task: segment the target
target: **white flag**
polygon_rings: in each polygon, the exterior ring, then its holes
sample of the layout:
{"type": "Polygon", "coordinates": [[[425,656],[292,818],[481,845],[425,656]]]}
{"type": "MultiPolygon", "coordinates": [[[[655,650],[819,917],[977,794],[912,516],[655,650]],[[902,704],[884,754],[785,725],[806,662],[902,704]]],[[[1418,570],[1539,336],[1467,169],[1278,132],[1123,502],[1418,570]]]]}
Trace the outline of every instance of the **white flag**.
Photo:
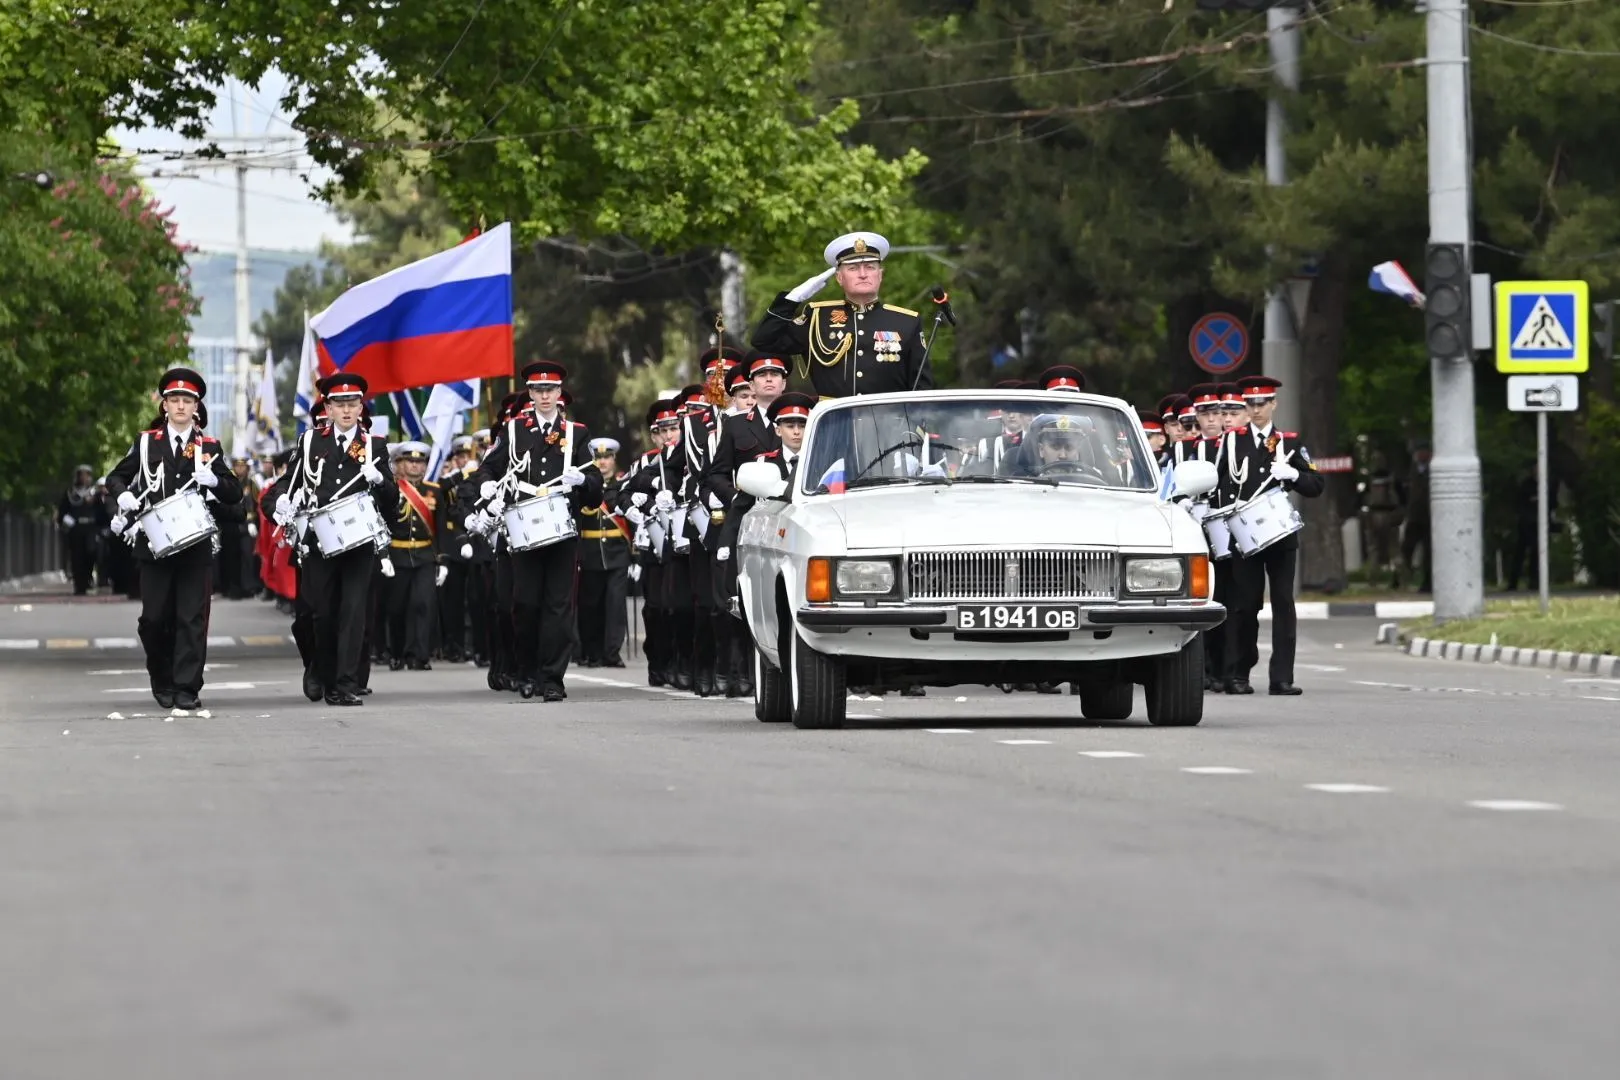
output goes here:
{"type": "Polygon", "coordinates": [[[282,442],[275,382],[275,360],[267,348],[264,360],[263,372],[252,402],[251,411],[252,426],[250,434],[250,443],[253,453],[261,455],[278,453],[282,448],[282,442]]]}
{"type": "Polygon", "coordinates": [[[294,412],[297,433],[302,434],[310,424],[310,411],[315,401],[318,376],[318,356],[315,345],[315,338],[306,310],[304,318],[304,336],[295,391],[294,412]]]}
{"type": "Polygon", "coordinates": [[[450,454],[451,444],[459,419],[464,412],[475,407],[481,393],[481,379],[472,379],[435,385],[422,415],[423,424],[433,443],[426,476],[436,480],[443,463],[450,454]]]}

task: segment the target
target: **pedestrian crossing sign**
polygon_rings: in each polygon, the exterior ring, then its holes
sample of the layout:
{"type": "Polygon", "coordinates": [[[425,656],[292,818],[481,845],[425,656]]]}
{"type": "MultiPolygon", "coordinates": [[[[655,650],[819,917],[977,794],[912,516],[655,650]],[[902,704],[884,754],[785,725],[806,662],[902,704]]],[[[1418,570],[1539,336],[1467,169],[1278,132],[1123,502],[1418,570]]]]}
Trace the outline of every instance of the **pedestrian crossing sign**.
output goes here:
{"type": "Polygon", "coordinates": [[[1585,373],[1589,366],[1589,293],[1586,281],[1555,281],[1551,282],[1498,282],[1495,286],[1496,329],[1496,365],[1498,372],[1522,374],[1585,373]]]}

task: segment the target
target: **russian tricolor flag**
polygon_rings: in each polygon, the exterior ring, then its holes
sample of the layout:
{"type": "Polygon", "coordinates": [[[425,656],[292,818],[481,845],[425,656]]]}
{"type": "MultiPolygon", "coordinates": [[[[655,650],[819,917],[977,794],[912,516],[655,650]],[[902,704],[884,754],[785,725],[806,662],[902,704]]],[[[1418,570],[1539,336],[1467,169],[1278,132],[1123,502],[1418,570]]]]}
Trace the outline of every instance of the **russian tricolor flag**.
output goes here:
{"type": "Polygon", "coordinates": [[[1424,302],[1424,295],[1401,264],[1396,260],[1377,264],[1369,274],[1369,287],[1373,290],[1400,297],[1414,306],[1421,307],[1424,302]]]}
{"type": "Polygon", "coordinates": [[[474,378],[507,376],[513,372],[513,319],[510,224],[505,223],[449,250],[407,265],[351,288],[309,323],[317,337],[322,372],[346,371],[364,376],[371,395],[474,378]]]}
{"type": "Polygon", "coordinates": [[[818,489],[823,488],[830,494],[840,494],[846,491],[846,475],[844,459],[840,458],[833,463],[825,472],[818,482],[818,489]]]}

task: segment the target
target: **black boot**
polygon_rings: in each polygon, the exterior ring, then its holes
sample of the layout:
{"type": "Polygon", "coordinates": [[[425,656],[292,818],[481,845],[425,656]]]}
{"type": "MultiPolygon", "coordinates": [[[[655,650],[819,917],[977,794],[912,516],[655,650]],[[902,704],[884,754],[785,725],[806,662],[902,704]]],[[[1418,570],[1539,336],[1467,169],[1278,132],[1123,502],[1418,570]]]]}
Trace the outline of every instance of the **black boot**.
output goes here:
{"type": "Polygon", "coordinates": [[[698,665],[693,682],[693,688],[696,695],[700,697],[710,697],[716,693],[716,675],[713,665],[698,665]]]}

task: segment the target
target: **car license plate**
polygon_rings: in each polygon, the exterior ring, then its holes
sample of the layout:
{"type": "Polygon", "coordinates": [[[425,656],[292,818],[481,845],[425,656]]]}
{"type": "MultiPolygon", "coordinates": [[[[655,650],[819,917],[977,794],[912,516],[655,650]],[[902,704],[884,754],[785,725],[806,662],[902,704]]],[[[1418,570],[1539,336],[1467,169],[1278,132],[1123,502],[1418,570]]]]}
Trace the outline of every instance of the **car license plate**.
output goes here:
{"type": "Polygon", "coordinates": [[[1013,604],[958,606],[956,626],[957,631],[1024,632],[1072,631],[1080,628],[1080,611],[1077,605],[1013,604]]]}

